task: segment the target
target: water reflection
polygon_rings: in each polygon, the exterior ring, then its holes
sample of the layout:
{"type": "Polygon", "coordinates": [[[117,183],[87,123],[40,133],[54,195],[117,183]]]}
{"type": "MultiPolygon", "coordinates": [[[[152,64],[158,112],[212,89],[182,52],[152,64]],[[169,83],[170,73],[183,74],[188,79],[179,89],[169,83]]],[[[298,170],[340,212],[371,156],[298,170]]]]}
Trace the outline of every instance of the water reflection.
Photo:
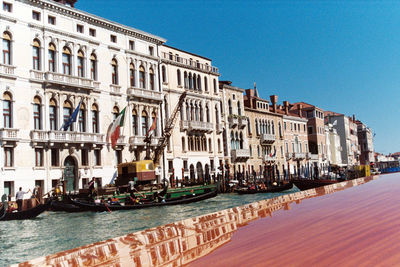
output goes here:
{"type": "Polygon", "coordinates": [[[256,202],[239,207],[236,207],[157,227],[96,243],[33,260],[19,266],[41,266],[45,265],[58,266],[134,266],[169,266],[186,265],[203,256],[230,241],[233,234],[236,230],[261,217],[272,216],[273,212],[280,210],[289,210],[292,203],[300,204],[305,199],[316,197],[332,193],[365,183],[378,178],[372,177],[360,178],[305,191],[298,192],[256,202]]]}

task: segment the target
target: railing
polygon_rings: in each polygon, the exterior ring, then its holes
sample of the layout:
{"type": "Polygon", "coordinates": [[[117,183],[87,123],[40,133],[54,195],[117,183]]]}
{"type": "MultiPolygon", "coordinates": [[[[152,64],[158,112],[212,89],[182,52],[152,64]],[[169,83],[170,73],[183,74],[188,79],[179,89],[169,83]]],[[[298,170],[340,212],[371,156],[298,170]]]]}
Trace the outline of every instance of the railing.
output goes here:
{"type": "Polygon", "coordinates": [[[319,157],[318,154],[306,153],[306,157],[311,160],[318,160],[319,157]]]}
{"type": "MultiPolygon", "coordinates": [[[[142,146],[146,145],[145,141],[145,137],[143,136],[132,136],[130,137],[129,138],[129,145],[136,146],[142,146]]],[[[150,145],[153,146],[157,146],[159,141],[160,137],[153,137],[152,136],[150,145]]]]}
{"type": "Polygon", "coordinates": [[[275,161],[276,160],[276,156],[265,155],[264,160],[267,161],[275,161]]]}
{"type": "Polygon", "coordinates": [[[162,59],[170,61],[175,62],[189,66],[204,71],[212,72],[218,74],[219,72],[218,68],[210,65],[201,63],[194,60],[192,60],[178,56],[164,52],[162,54],[162,59]]]}
{"type": "Polygon", "coordinates": [[[129,89],[128,87],[127,93],[128,95],[136,97],[145,98],[154,100],[161,101],[163,100],[163,96],[161,92],[157,91],[150,90],[146,89],[130,87],[129,89]]]}
{"type": "Polygon", "coordinates": [[[18,137],[18,133],[19,129],[7,128],[4,128],[0,129],[0,139],[3,140],[15,141],[19,140],[18,137]]]}
{"type": "Polygon", "coordinates": [[[64,84],[69,86],[84,87],[88,87],[92,88],[94,87],[92,79],[64,74],[52,72],[47,72],[46,71],[45,76],[46,81],[59,84],[64,84]]]}
{"type": "Polygon", "coordinates": [[[295,152],[293,154],[293,158],[296,159],[304,159],[306,158],[306,154],[305,153],[301,153],[295,152]]]}
{"type": "Polygon", "coordinates": [[[15,71],[16,67],[11,65],[0,64],[0,74],[3,74],[13,76],[15,75],[15,71]]]}
{"type": "Polygon", "coordinates": [[[200,131],[211,132],[214,130],[214,126],[213,123],[208,122],[196,121],[191,121],[183,120],[185,121],[180,121],[180,126],[182,130],[196,131],[200,131]]]}
{"type": "Polygon", "coordinates": [[[110,91],[115,94],[121,94],[121,86],[112,84],[110,84],[110,91]]]}
{"type": "Polygon", "coordinates": [[[42,81],[45,80],[45,72],[44,72],[37,70],[30,70],[30,75],[31,79],[40,80],[42,81]]]}
{"type": "Polygon", "coordinates": [[[229,126],[230,128],[234,128],[238,125],[239,121],[239,119],[238,118],[231,115],[230,114],[228,118],[229,126]]]}
{"type": "Polygon", "coordinates": [[[100,143],[104,143],[104,134],[94,133],[77,132],[63,131],[52,131],[36,130],[32,130],[31,133],[31,138],[33,141],[44,142],[81,142],[100,143]]]}
{"type": "Polygon", "coordinates": [[[232,149],[231,151],[231,155],[233,159],[248,158],[250,157],[250,150],[248,149],[232,149]]]}
{"type": "Polygon", "coordinates": [[[263,144],[271,144],[275,142],[276,138],[276,136],[272,134],[261,134],[260,137],[260,142],[263,144]]]}

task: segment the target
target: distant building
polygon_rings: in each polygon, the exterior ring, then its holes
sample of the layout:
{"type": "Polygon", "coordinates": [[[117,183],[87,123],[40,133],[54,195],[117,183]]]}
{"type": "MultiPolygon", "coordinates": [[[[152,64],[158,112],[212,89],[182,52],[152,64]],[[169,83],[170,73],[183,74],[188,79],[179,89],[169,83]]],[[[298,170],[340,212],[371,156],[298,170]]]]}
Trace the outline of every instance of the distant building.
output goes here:
{"type": "Polygon", "coordinates": [[[360,163],[363,165],[369,164],[375,161],[374,154],[373,136],[372,129],[368,128],[365,124],[358,120],[356,122],[357,126],[358,140],[360,147],[361,152],[360,159],[360,163]]]}
{"type": "Polygon", "coordinates": [[[359,157],[361,153],[359,149],[358,137],[357,132],[357,127],[354,116],[351,118],[342,114],[337,113],[329,111],[325,111],[324,115],[326,118],[326,122],[332,124],[333,128],[335,128],[337,132],[340,137],[340,141],[342,149],[341,153],[342,163],[345,165],[350,166],[359,165],[359,157]]]}
{"type": "Polygon", "coordinates": [[[333,165],[342,166],[342,164],[341,153],[342,149],[340,141],[340,137],[337,132],[337,131],[333,126],[332,124],[328,123],[325,126],[326,148],[327,158],[329,165],[333,165]]]}

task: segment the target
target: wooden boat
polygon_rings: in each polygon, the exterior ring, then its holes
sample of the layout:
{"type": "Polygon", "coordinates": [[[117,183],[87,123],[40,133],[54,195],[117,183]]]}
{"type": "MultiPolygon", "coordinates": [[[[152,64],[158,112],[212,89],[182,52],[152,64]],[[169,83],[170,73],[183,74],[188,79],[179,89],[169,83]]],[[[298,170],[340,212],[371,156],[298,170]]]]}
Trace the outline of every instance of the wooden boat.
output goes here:
{"type": "Polygon", "coordinates": [[[216,190],[198,195],[188,195],[178,198],[166,199],[165,202],[156,202],[154,201],[135,204],[129,204],[125,205],[117,204],[95,203],[76,200],[72,200],[73,203],[86,211],[94,211],[101,212],[105,211],[124,210],[139,209],[153,207],[166,206],[173,205],[186,204],[195,202],[211,198],[217,196],[217,191],[216,190]]]}
{"type": "Polygon", "coordinates": [[[252,189],[244,188],[236,189],[235,192],[237,192],[239,194],[248,194],[263,193],[267,193],[282,192],[283,191],[292,189],[293,185],[293,183],[289,183],[278,186],[274,186],[264,189],[252,189]]]}
{"type": "Polygon", "coordinates": [[[51,201],[50,205],[49,206],[49,210],[53,211],[57,211],[74,212],[79,212],[84,211],[83,209],[76,205],[71,202],[72,203],[61,201],[51,201]]]}
{"type": "Polygon", "coordinates": [[[344,181],[343,179],[317,179],[313,180],[309,179],[296,179],[298,180],[293,180],[293,182],[299,189],[303,191],[306,190],[323,186],[331,184],[338,183],[344,181]]]}
{"type": "Polygon", "coordinates": [[[40,214],[48,209],[48,204],[40,204],[30,209],[24,211],[14,212],[6,212],[4,204],[0,212],[0,221],[15,220],[20,220],[31,219],[36,217],[40,214]]]}

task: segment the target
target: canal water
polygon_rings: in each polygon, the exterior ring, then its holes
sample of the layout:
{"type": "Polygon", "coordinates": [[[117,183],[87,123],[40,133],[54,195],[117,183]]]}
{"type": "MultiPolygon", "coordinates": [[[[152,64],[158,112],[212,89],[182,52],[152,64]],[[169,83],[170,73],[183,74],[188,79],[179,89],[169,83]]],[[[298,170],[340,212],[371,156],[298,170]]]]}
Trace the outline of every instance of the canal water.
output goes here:
{"type": "Polygon", "coordinates": [[[45,212],[33,220],[0,222],[0,267],[22,262],[39,257],[119,236],[149,228],[225,209],[285,194],[300,191],[295,187],[285,192],[247,195],[229,194],[221,194],[214,198],[191,204],[176,206],[157,207],[139,210],[121,211],[96,213],[92,212],[75,213],[55,212],[45,212]]]}

